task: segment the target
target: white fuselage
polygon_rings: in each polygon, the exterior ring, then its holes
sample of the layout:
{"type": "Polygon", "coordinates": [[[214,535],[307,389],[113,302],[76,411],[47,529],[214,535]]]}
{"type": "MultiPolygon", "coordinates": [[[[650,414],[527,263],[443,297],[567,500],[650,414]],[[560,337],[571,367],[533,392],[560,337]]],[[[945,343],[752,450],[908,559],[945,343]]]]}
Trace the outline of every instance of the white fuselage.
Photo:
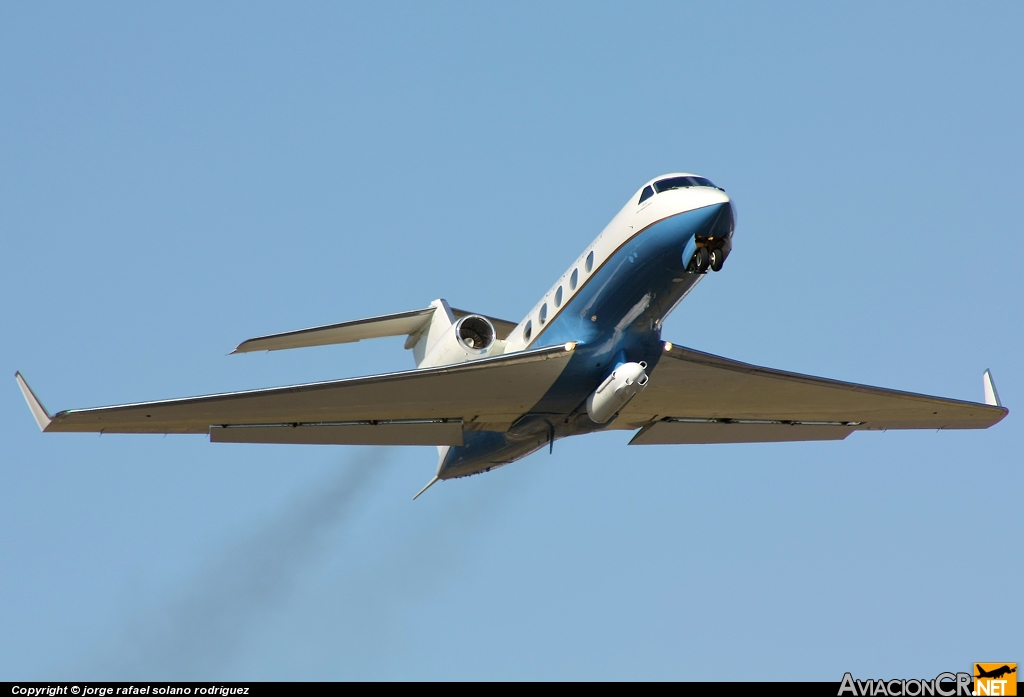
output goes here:
{"type": "Polygon", "coordinates": [[[656,181],[679,175],[669,174],[653,179],[638,190],[608,224],[522,320],[500,348],[505,353],[522,350],[538,344],[545,329],[569,303],[588,281],[622,246],[652,225],[664,219],[692,210],[731,201],[723,190],[709,187],[699,187],[676,189],[655,195],[638,204],[640,193],[656,181]],[[524,335],[528,324],[531,336],[524,335]]]}

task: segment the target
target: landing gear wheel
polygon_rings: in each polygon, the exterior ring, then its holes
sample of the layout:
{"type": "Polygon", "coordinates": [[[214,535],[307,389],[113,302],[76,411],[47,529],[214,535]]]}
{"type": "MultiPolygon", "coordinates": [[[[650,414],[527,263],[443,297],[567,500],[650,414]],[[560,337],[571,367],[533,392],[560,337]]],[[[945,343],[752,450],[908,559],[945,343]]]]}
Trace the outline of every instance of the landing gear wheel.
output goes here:
{"type": "Polygon", "coordinates": [[[702,247],[697,249],[694,255],[692,264],[694,272],[697,273],[702,274],[707,272],[710,261],[710,255],[706,247],[702,247]]]}
{"type": "Polygon", "coordinates": [[[722,249],[719,248],[712,251],[710,257],[710,267],[713,271],[717,272],[721,270],[724,264],[725,259],[725,255],[722,249]]]}

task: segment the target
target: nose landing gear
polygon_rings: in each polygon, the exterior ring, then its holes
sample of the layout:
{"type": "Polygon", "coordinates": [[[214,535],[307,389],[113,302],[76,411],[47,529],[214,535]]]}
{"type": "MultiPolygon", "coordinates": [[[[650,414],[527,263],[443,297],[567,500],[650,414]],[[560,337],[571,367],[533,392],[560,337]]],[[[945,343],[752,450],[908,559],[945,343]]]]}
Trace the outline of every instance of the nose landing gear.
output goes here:
{"type": "Polygon", "coordinates": [[[706,247],[699,247],[696,251],[691,262],[692,271],[695,273],[702,274],[707,272],[711,259],[711,255],[706,247]]]}
{"type": "Polygon", "coordinates": [[[728,239],[713,247],[709,246],[715,242],[709,240],[696,249],[687,267],[688,271],[692,273],[705,274],[709,269],[716,272],[721,270],[728,255],[731,250],[731,244],[728,239]]]}
{"type": "Polygon", "coordinates": [[[725,251],[721,248],[711,250],[709,264],[711,269],[716,272],[720,271],[724,263],[726,255],[725,251]]]}

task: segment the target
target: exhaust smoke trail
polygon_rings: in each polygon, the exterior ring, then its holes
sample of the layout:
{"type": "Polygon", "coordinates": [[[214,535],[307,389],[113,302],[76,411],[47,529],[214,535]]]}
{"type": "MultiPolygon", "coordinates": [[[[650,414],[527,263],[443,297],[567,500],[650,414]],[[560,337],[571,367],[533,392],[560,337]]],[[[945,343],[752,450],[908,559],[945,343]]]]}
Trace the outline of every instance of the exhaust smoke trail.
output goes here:
{"type": "Polygon", "coordinates": [[[225,551],[220,559],[207,565],[191,585],[177,599],[166,606],[163,617],[139,623],[147,628],[137,633],[136,640],[106,672],[119,681],[131,678],[188,680],[214,678],[230,660],[249,632],[265,613],[285,600],[299,573],[316,558],[328,535],[349,518],[374,481],[380,474],[389,452],[379,447],[348,463],[334,476],[313,492],[292,502],[284,513],[225,551]]]}
{"type": "MultiPolygon", "coordinates": [[[[411,650],[424,650],[410,643],[410,630],[420,609],[430,606],[450,583],[457,583],[477,565],[476,558],[484,549],[493,547],[492,530],[511,512],[530,481],[525,478],[501,477],[479,482],[482,486],[470,487],[461,480],[446,483],[453,490],[440,505],[425,506],[423,497],[415,503],[402,499],[399,509],[385,514],[392,524],[377,523],[374,528],[383,533],[375,539],[373,552],[336,573],[328,589],[317,590],[305,597],[279,626],[279,631],[302,646],[303,663],[301,669],[280,665],[259,674],[261,679],[308,680],[392,680],[411,650]],[[413,515],[403,515],[401,509],[416,511],[413,515]]],[[[232,672],[230,679],[243,680],[260,663],[256,656],[247,656],[232,672]]],[[[446,673],[419,675],[412,679],[446,678],[446,673]]]]}

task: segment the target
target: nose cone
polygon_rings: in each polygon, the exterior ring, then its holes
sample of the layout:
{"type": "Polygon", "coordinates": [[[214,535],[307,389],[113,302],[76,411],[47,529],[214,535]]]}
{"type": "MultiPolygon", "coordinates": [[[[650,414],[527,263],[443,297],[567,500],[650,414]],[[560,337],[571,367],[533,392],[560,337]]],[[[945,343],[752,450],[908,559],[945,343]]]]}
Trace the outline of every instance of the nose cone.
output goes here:
{"type": "Polygon", "coordinates": [[[719,206],[719,211],[711,223],[709,232],[707,236],[718,239],[722,238],[731,239],[735,228],[736,217],[735,213],[735,209],[731,201],[728,200],[719,206]]]}
{"type": "Polygon", "coordinates": [[[691,224],[680,229],[679,240],[682,244],[681,263],[686,271],[702,274],[709,269],[716,271],[720,270],[725,259],[732,249],[732,237],[735,226],[735,211],[728,198],[724,201],[707,206],[692,212],[700,217],[692,220],[691,224]]]}

